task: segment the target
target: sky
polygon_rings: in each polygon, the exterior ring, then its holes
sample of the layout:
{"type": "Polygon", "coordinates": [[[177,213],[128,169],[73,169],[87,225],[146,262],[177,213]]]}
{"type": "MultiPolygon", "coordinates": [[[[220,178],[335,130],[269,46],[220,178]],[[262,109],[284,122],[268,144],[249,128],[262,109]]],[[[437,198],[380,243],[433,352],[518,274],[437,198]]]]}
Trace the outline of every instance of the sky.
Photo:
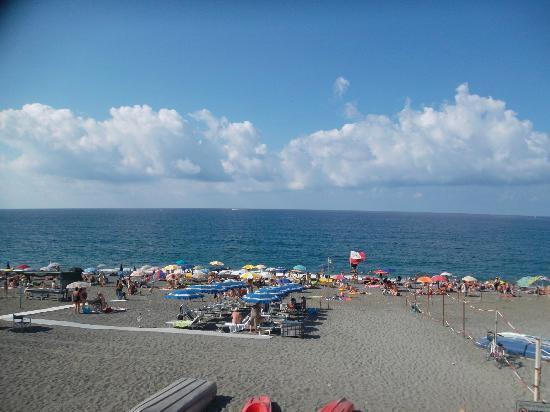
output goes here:
{"type": "Polygon", "coordinates": [[[178,207],[334,209],[550,215],[550,2],[541,1],[509,2],[350,2],[94,1],[13,1],[0,4],[0,208],[119,207],[178,207]]]}

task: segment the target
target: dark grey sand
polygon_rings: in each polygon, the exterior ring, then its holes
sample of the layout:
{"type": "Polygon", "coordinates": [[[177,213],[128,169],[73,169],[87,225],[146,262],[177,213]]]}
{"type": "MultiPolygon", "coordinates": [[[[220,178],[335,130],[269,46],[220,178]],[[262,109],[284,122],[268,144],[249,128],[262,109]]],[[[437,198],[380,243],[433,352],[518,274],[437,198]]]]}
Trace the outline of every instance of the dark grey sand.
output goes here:
{"type": "MultiPolygon", "coordinates": [[[[417,410],[442,411],[513,410],[517,399],[531,400],[532,396],[508,368],[500,370],[491,362],[485,361],[485,353],[441,325],[441,302],[438,296],[430,305],[430,312],[435,319],[411,313],[405,305],[405,297],[387,297],[374,290],[371,295],[354,297],[351,302],[330,302],[330,310],[323,310],[319,319],[310,325],[309,339],[275,337],[269,340],[235,339],[212,336],[177,335],[156,333],[89,330],[66,327],[34,327],[26,332],[13,332],[9,322],[0,322],[0,336],[2,372],[0,376],[1,411],[41,411],[82,410],[123,411],[180,377],[199,377],[217,382],[219,396],[210,410],[240,411],[246,398],[256,394],[266,393],[285,411],[312,411],[332,399],[344,396],[353,401],[358,409],[371,411],[392,410],[413,411],[417,410]]],[[[152,295],[134,296],[127,302],[110,304],[127,308],[128,312],[96,315],[78,315],[67,309],[34,316],[39,318],[121,326],[137,326],[137,315],[142,313],[142,327],[166,327],[165,322],[174,319],[180,302],[160,298],[163,293],[157,290],[152,295]]],[[[512,299],[497,299],[495,295],[471,298],[473,306],[483,308],[499,308],[515,327],[526,333],[550,336],[550,298],[530,296],[512,299]]],[[[467,309],[467,328],[473,336],[480,336],[494,326],[494,313],[467,309]]],[[[461,329],[462,308],[457,302],[447,298],[446,317],[451,325],[461,329]]],[[[335,294],[335,289],[314,289],[305,294],[310,306],[319,306],[319,299],[313,296],[335,294]]],[[[0,315],[18,311],[18,299],[1,297],[0,315]]],[[[550,399],[550,364],[543,364],[543,396],[550,399]]],[[[29,310],[61,304],[54,301],[24,301],[23,310],[29,310]]],[[[518,372],[532,383],[532,361],[527,362],[518,372]]],[[[114,298],[113,288],[103,288],[109,298],[114,298]]],[[[427,308],[425,297],[420,297],[420,307],[427,308]]],[[[501,321],[500,330],[512,330],[501,321]]]]}

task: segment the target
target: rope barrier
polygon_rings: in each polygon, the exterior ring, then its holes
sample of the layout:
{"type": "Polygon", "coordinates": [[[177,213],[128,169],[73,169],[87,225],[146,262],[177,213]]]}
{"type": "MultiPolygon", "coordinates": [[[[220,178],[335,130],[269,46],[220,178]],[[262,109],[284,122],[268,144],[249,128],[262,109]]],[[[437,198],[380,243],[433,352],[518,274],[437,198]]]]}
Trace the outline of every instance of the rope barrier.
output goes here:
{"type": "MultiPolygon", "coordinates": [[[[464,334],[466,341],[470,341],[474,346],[476,343],[475,339],[465,330],[464,331],[455,329],[446,319],[444,322],[446,327],[453,333],[460,335],[464,334]]],[[[506,357],[503,358],[521,384],[531,392],[534,394],[534,390],[519,374],[514,366],[510,363],[506,357]]],[[[469,308],[482,312],[496,312],[508,325],[512,329],[519,332],[520,331],[509,322],[499,310],[478,308],[470,304],[469,308]]],[[[437,319],[431,315],[428,304],[428,308],[425,312],[420,310],[420,314],[436,322],[440,322],[441,319],[437,319]]],[[[525,335],[521,337],[530,343],[534,343],[534,339],[527,338],[525,335]]],[[[456,298],[446,293],[447,296],[456,301],[458,301],[460,300],[456,298]]],[[[471,302],[464,299],[459,301],[467,304],[471,302]]],[[[419,301],[413,303],[418,307],[422,305],[419,301]]],[[[541,349],[543,353],[550,355],[548,351],[541,349]]],[[[542,399],[542,402],[546,403],[546,400],[542,399]]],[[[550,362],[548,359],[546,362],[550,362]]]]}

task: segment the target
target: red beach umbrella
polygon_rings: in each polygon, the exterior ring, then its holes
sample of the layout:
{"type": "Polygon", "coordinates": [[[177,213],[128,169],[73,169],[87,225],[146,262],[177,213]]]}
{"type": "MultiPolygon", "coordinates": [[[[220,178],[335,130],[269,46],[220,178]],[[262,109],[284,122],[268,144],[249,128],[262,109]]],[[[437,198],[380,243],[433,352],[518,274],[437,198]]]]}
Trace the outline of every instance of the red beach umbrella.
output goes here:
{"type": "Polygon", "coordinates": [[[22,264],[18,266],[17,265],[16,269],[24,270],[30,268],[30,266],[25,264],[22,264]]]}
{"type": "Polygon", "coordinates": [[[382,269],[377,269],[372,272],[373,274],[381,276],[382,275],[386,275],[390,272],[388,272],[382,269]]]}
{"type": "Polygon", "coordinates": [[[448,280],[445,276],[441,275],[437,275],[431,278],[432,282],[447,282],[448,280]]]}

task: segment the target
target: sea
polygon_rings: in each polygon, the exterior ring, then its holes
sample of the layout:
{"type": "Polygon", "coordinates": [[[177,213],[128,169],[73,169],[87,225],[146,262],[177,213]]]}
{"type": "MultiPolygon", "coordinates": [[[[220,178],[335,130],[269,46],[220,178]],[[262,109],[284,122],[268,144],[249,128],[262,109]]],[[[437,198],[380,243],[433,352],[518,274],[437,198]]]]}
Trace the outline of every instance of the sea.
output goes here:
{"type": "Polygon", "coordinates": [[[0,265],[5,265],[9,261],[12,268],[23,263],[38,268],[57,261],[64,268],[76,266],[84,268],[102,264],[115,268],[148,265],[163,266],[181,259],[192,264],[207,265],[209,261],[218,260],[235,269],[249,264],[291,268],[298,264],[306,266],[308,271],[315,272],[328,265],[331,273],[349,270],[349,255],[351,250],[364,251],[367,257],[365,262],[359,265],[359,272],[365,272],[380,268],[390,270],[392,276],[408,276],[420,274],[434,274],[447,271],[459,276],[472,275],[480,279],[489,279],[497,276],[511,280],[528,275],[550,275],[550,217],[501,216],[485,215],[348,211],[216,209],[56,209],[52,210],[0,210],[0,265]]]}

